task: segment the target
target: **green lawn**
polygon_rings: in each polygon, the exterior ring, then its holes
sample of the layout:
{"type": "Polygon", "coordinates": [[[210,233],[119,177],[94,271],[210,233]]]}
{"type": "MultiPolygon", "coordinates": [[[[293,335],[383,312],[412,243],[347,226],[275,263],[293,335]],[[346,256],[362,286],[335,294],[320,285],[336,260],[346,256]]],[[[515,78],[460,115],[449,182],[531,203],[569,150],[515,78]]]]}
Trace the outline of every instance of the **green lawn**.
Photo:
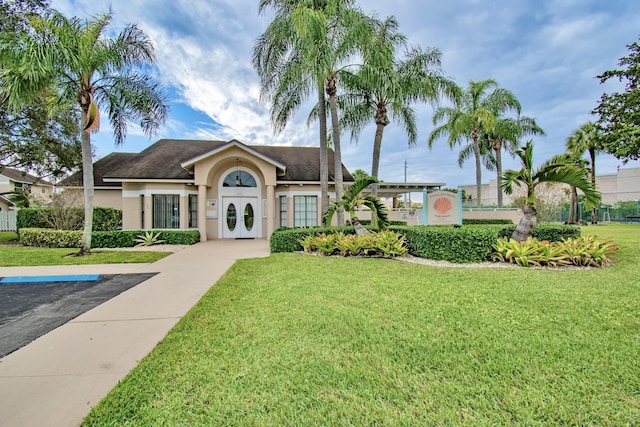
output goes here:
{"type": "Polygon", "coordinates": [[[165,338],[88,416],[84,425],[152,426],[235,425],[247,426],[380,425],[636,425],[640,419],[640,251],[640,226],[608,226],[585,228],[584,232],[614,237],[621,247],[615,266],[603,269],[573,270],[436,268],[380,259],[346,259],[287,254],[237,262],[165,338]]]}
{"type": "Polygon", "coordinates": [[[39,248],[15,246],[4,246],[0,245],[0,267],[27,266],[70,265],[93,264],[134,263],[152,263],[170,254],[169,252],[126,251],[112,251],[96,249],[88,256],[77,257],[69,256],[71,254],[77,253],[80,249],[58,248],[39,248]]]}
{"type": "Polygon", "coordinates": [[[17,233],[10,231],[0,231],[0,243],[4,243],[9,242],[15,240],[17,240],[18,236],[17,233]]]}

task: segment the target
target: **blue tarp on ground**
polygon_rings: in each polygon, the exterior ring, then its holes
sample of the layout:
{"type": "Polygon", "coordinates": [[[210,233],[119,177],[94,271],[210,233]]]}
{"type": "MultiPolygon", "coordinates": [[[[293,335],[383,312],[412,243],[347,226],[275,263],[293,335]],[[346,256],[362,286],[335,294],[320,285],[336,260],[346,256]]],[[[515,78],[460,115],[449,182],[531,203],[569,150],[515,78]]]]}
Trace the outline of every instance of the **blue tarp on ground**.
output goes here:
{"type": "Polygon", "coordinates": [[[98,274],[87,274],[83,275],[65,275],[43,276],[19,276],[5,277],[0,280],[0,284],[9,284],[32,283],[61,282],[93,281],[99,280],[101,276],[98,274]]]}

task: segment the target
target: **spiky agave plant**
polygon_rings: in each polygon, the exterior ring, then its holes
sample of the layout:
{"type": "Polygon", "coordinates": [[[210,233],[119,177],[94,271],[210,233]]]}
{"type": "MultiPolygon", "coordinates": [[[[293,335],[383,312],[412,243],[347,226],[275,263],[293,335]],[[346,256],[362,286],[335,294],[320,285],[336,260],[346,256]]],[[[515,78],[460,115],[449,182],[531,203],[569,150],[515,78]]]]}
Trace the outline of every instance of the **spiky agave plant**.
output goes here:
{"type": "Polygon", "coordinates": [[[369,177],[357,179],[350,187],[344,189],[341,199],[333,203],[328,209],[323,218],[323,222],[326,226],[330,226],[333,216],[337,211],[341,207],[350,214],[351,222],[354,226],[357,234],[361,236],[370,232],[362,226],[357,217],[355,210],[361,206],[366,206],[372,211],[375,225],[381,229],[387,227],[389,223],[387,209],[377,196],[369,194],[363,194],[363,190],[372,184],[378,182],[376,178],[369,177]]]}

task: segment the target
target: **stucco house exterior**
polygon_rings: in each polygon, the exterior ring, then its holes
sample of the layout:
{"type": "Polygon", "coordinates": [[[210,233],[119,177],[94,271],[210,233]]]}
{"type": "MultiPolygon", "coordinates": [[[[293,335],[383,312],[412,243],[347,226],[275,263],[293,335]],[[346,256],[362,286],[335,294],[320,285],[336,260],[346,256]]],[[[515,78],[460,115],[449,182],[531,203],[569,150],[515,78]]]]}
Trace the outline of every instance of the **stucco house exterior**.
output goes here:
{"type": "MultiPolygon", "coordinates": [[[[319,148],[247,145],[237,140],[223,141],[161,139],[139,153],[112,153],[94,163],[95,206],[119,208],[123,213],[123,229],[198,229],[202,240],[233,238],[268,238],[275,229],[281,226],[314,226],[320,224],[320,197],[319,148]]],[[[58,185],[68,191],[82,190],[82,173],[78,172],[58,185]]],[[[328,152],[330,184],[334,175],[332,150],[328,152]]],[[[343,166],[344,182],[354,181],[347,169],[343,166]]]]}
{"type": "Polygon", "coordinates": [[[24,190],[28,191],[31,195],[38,203],[45,204],[51,201],[54,190],[53,184],[39,177],[8,167],[4,167],[0,165],[0,211],[6,211],[13,207],[11,203],[8,199],[10,193],[15,191],[24,190]]]}

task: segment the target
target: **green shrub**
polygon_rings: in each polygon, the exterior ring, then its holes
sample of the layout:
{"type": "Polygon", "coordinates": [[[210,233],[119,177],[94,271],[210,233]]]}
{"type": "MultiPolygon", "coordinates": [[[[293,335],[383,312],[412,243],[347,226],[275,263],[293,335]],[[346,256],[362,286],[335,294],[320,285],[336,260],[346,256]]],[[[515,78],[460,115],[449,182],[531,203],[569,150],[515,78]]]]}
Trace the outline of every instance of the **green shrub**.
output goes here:
{"type": "Polygon", "coordinates": [[[17,210],[16,219],[16,226],[18,230],[25,228],[48,228],[47,223],[40,212],[48,210],[48,208],[21,208],[17,210]]]}
{"type": "MultiPolygon", "coordinates": [[[[37,229],[29,228],[24,228],[19,231],[20,244],[26,246],[49,247],[62,247],[77,248],[81,246],[82,230],[58,230],[42,228],[37,229]]],[[[118,230],[114,231],[94,231],[92,234],[92,248],[108,248],[133,247],[137,244],[136,239],[147,230],[118,230]]],[[[151,232],[166,244],[191,245],[200,242],[200,234],[198,230],[152,230],[151,232]]]]}
{"type": "Polygon", "coordinates": [[[295,228],[289,228],[281,227],[273,232],[270,239],[270,249],[271,253],[290,252],[296,252],[304,250],[300,242],[309,235],[316,235],[321,233],[328,234],[334,234],[342,231],[345,234],[355,234],[354,227],[332,227],[328,229],[321,227],[295,228]]]}
{"type": "Polygon", "coordinates": [[[19,232],[19,240],[21,245],[26,246],[40,247],[61,248],[79,248],[81,245],[82,235],[82,231],[74,230],[58,230],[42,228],[22,228],[19,232]]]}
{"type": "MultiPolygon", "coordinates": [[[[16,223],[18,230],[25,228],[55,228],[54,224],[59,223],[54,216],[57,213],[52,213],[52,209],[48,207],[40,207],[36,208],[22,208],[17,211],[16,223]]],[[[113,208],[95,207],[93,211],[93,231],[103,231],[116,230],[122,227],[122,211],[113,208]]],[[[84,212],[82,208],[70,207],[65,207],[55,212],[66,212],[73,213],[79,218],[83,218],[84,212]]],[[[75,229],[82,229],[82,221],[81,219],[75,229]]]]}
{"type": "Polygon", "coordinates": [[[95,207],[93,213],[93,231],[106,231],[117,230],[122,227],[122,211],[117,209],[101,207],[95,207]]]}
{"type": "Polygon", "coordinates": [[[390,229],[403,233],[407,240],[408,252],[412,255],[423,258],[435,260],[443,260],[458,263],[482,262],[492,260],[493,246],[498,239],[499,227],[462,227],[440,226],[415,226],[413,227],[390,227],[390,229]]]}
{"type": "Polygon", "coordinates": [[[465,225],[479,225],[502,224],[509,224],[509,225],[513,224],[513,221],[509,219],[467,219],[463,218],[462,220],[462,224],[465,225]]]}
{"type": "Polygon", "coordinates": [[[163,240],[164,244],[181,245],[192,245],[200,241],[200,234],[198,230],[118,230],[114,231],[100,231],[92,233],[92,247],[97,248],[106,248],[133,247],[137,245],[136,239],[141,235],[147,232],[153,233],[159,240],[163,240]]]}
{"type": "Polygon", "coordinates": [[[403,255],[407,253],[406,240],[402,234],[388,230],[369,233],[364,235],[346,234],[342,232],[331,234],[324,234],[324,233],[308,235],[300,241],[304,251],[310,253],[318,252],[324,255],[329,255],[356,256],[362,255],[367,256],[381,256],[390,257],[403,255]]]}
{"type": "MultiPolygon", "coordinates": [[[[538,224],[534,229],[532,238],[533,237],[539,240],[544,240],[554,242],[558,242],[570,238],[576,238],[580,236],[581,232],[580,228],[576,226],[555,224],[538,224]]],[[[499,238],[510,238],[513,232],[516,228],[516,224],[511,226],[504,227],[499,234],[499,238]]]]}

